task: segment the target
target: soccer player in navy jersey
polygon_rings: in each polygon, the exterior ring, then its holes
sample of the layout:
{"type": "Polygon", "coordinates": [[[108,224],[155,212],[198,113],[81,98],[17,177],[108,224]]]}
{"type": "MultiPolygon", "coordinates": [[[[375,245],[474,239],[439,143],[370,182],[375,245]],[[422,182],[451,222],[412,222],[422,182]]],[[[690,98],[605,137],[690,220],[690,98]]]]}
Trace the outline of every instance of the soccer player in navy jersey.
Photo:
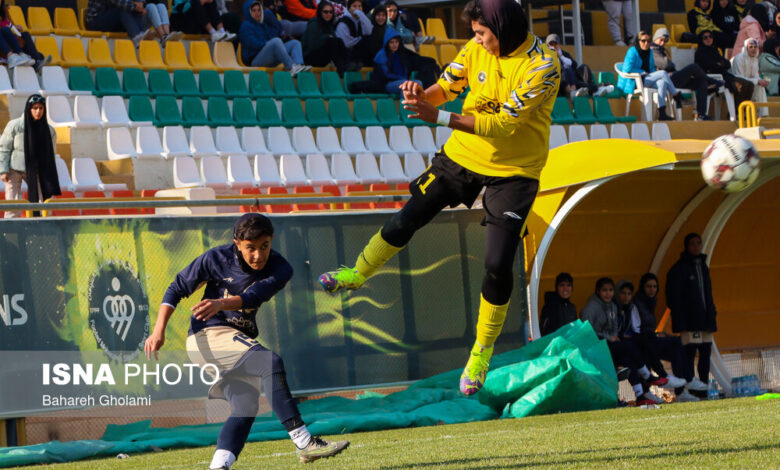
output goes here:
{"type": "Polygon", "coordinates": [[[329,442],[309,434],[287,384],[282,358],[255,340],[258,330],[255,316],[260,305],[269,300],[288,283],[294,271],[283,256],[271,249],[273,227],[270,220],[261,214],[251,213],[241,216],[235,224],[233,242],[208,250],[178,274],[164,295],[153,332],[146,340],[144,350],[150,360],[165,343],[165,328],[179,301],[195,292],[202,284],[207,283],[202,300],[193,307],[187,341],[188,356],[201,365],[208,363],[216,365],[220,372],[219,380],[209,389],[209,398],[221,398],[229,401],[232,410],[220,433],[210,469],[229,470],[243,448],[257,413],[261,382],[272,409],[295,443],[299,460],[303,463],[337,454],[350,444],[346,441],[329,442]]]}

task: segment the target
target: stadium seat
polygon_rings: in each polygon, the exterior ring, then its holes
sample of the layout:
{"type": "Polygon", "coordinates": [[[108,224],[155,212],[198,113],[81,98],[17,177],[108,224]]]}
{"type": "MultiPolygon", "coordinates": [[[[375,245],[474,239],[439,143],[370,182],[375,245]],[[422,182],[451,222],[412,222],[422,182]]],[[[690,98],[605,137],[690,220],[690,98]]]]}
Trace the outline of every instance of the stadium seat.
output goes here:
{"type": "Polygon", "coordinates": [[[329,126],[331,124],[325,104],[324,99],[307,99],[305,103],[305,118],[309,126],[314,127],[329,126]]]}
{"type": "Polygon", "coordinates": [[[447,35],[445,27],[442,19],[433,17],[431,17],[426,20],[425,30],[427,35],[436,37],[435,44],[456,44],[460,45],[465,44],[469,40],[461,39],[450,39],[447,35]]]}
{"type": "Polygon", "coordinates": [[[95,70],[95,90],[94,95],[100,97],[110,95],[114,95],[123,96],[124,94],[117,74],[115,68],[102,67],[95,70]]]}
{"type": "Polygon", "coordinates": [[[439,56],[440,64],[443,68],[448,66],[456,57],[458,53],[458,49],[455,45],[451,44],[442,44],[439,49],[439,56]]]}
{"type": "Polygon", "coordinates": [[[452,133],[452,129],[448,127],[438,126],[435,132],[435,138],[436,146],[439,148],[443,147],[446,142],[449,138],[452,133]]]}
{"type": "MultiPolygon", "coordinates": [[[[325,184],[320,186],[320,192],[324,196],[333,196],[337,197],[341,196],[341,192],[338,185],[334,184],[325,184]]],[[[329,210],[332,208],[339,210],[344,209],[344,204],[334,204],[324,203],[320,205],[320,210],[329,210]]]]}
{"type": "Polygon", "coordinates": [[[549,142],[549,146],[550,150],[551,150],[560,146],[568,144],[568,140],[565,128],[561,125],[551,125],[550,130],[549,142]]]}
{"type": "Polygon", "coordinates": [[[127,189],[126,184],[111,184],[103,183],[99,175],[95,162],[92,158],[73,158],[71,164],[71,171],[73,183],[77,192],[89,191],[90,190],[110,191],[127,189]]]}
{"type": "Polygon", "coordinates": [[[325,126],[316,128],[316,144],[319,151],[326,155],[343,152],[343,150],[339,142],[338,135],[334,127],[330,126],[325,126]]]}
{"type": "Polygon", "coordinates": [[[610,127],[610,138],[615,139],[630,139],[630,137],[627,126],[621,123],[616,124],[612,124],[610,127]]]}
{"type": "Polygon", "coordinates": [[[278,98],[298,98],[298,94],[295,88],[292,76],[289,71],[275,71],[273,74],[273,89],[274,95],[278,98]]]}
{"type": "Polygon", "coordinates": [[[226,98],[224,96],[220,97],[209,97],[207,101],[207,117],[210,126],[214,127],[221,126],[233,126],[234,122],[230,110],[229,105],[226,98]]]}
{"type": "Polygon", "coordinates": [[[159,133],[156,127],[150,126],[142,126],[137,128],[136,137],[136,152],[139,156],[139,158],[164,158],[165,150],[162,145],[159,133]]]}
{"type": "Polygon", "coordinates": [[[195,71],[203,71],[208,70],[216,72],[217,68],[212,59],[208,43],[204,41],[189,41],[189,61],[191,65],[191,69],[195,71]]]}
{"type": "Polygon", "coordinates": [[[328,164],[324,155],[320,153],[309,153],[306,157],[305,165],[306,169],[306,173],[310,181],[310,184],[316,186],[335,183],[328,167],[328,164]]]}
{"type": "Polygon", "coordinates": [[[323,96],[318,85],[316,76],[311,72],[301,72],[296,77],[298,94],[302,99],[317,98],[322,98],[323,96]]]}
{"type": "Polygon", "coordinates": [[[435,45],[431,44],[421,44],[418,51],[418,54],[423,57],[427,57],[433,59],[438,65],[440,62],[438,53],[435,45]]]}
{"type": "Polygon", "coordinates": [[[605,139],[609,139],[609,134],[606,126],[602,124],[595,124],[590,126],[590,140],[605,139]]]}
{"type": "Polygon", "coordinates": [[[357,98],[374,98],[380,96],[386,96],[384,95],[364,94],[360,93],[353,93],[349,90],[352,83],[362,81],[364,80],[363,74],[359,71],[348,71],[344,73],[344,89],[348,98],[352,99],[357,98]]]}
{"type": "Polygon", "coordinates": [[[672,140],[669,128],[666,122],[654,122],[652,125],[652,141],[661,141],[672,140]]]}
{"type": "Polygon", "coordinates": [[[331,98],[329,101],[329,116],[331,124],[336,127],[354,126],[355,122],[350,111],[348,103],[345,99],[335,98],[331,98]]]}
{"type": "Polygon", "coordinates": [[[650,141],[651,140],[647,125],[644,123],[633,123],[631,126],[631,139],[634,140],[650,141]]]}
{"type": "Polygon", "coordinates": [[[435,127],[437,124],[432,124],[418,119],[410,117],[412,113],[412,111],[401,108],[400,115],[401,115],[401,119],[404,125],[408,127],[421,127],[419,126],[435,127]]]}
{"type": "MultiPolygon", "coordinates": [[[[292,204],[269,204],[266,206],[269,213],[287,213],[292,211],[292,204]]],[[[266,189],[268,195],[284,195],[289,194],[286,188],[281,186],[273,186],[266,189]]]]}
{"type": "Polygon", "coordinates": [[[283,185],[280,175],[278,166],[275,157],[269,153],[258,153],[253,160],[253,177],[260,187],[264,188],[283,185]]]}
{"type": "Polygon", "coordinates": [[[126,97],[137,95],[149,96],[151,93],[144,72],[139,68],[135,67],[125,68],[122,75],[122,85],[123,95],[126,97]]]}
{"type": "Polygon", "coordinates": [[[398,125],[402,125],[403,123],[400,118],[396,104],[394,99],[390,98],[383,98],[376,101],[377,117],[382,126],[387,127],[398,125]]]}
{"type": "Polygon", "coordinates": [[[356,156],[356,173],[360,183],[366,185],[376,183],[385,183],[386,181],[379,170],[375,156],[371,153],[361,153],[356,156]]]}
{"type": "Polygon", "coordinates": [[[24,30],[29,30],[23,11],[20,6],[16,5],[7,5],[8,9],[8,20],[13,24],[22,26],[24,30]]]}
{"type": "Polygon", "coordinates": [[[181,98],[186,96],[193,97],[200,97],[201,95],[194,75],[191,70],[175,70],[173,73],[173,85],[176,92],[177,96],[181,98]]]}
{"type": "Polygon", "coordinates": [[[190,128],[189,152],[194,158],[198,158],[213,155],[218,155],[218,153],[211,130],[208,126],[202,125],[197,125],[190,128]]]}
{"type": "Polygon", "coordinates": [[[190,151],[189,142],[186,136],[184,129],[181,125],[177,125],[173,126],[167,126],[163,128],[163,141],[164,157],[167,159],[171,159],[177,157],[190,156],[190,151]]]}
{"type": "Polygon", "coordinates": [[[300,100],[297,98],[282,98],[282,118],[284,126],[290,128],[298,126],[306,126],[309,124],[306,119],[300,100]]]}
{"type": "Polygon", "coordinates": [[[74,127],[75,123],[68,99],[62,95],[46,96],[46,103],[47,117],[49,124],[55,127],[74,127]]]}
{"type": "MultiPolygon", "coordinates": [[[[81,209],[81,215],[88,216],[93,216],[110,215],[110,209],[81,209]]],[[[86,198],[106,198],[105,193],[101,190],[87,190],[82,192],[81,197],[86,198]]]]}
{"type": "MultiPolygon", "coordinates": [[[[157,191],[157,189],[143,189],[145,190],[141,190],[141,197],[146,198],[150,198],[154,197],[157,191]]],[[[145,208],[141,209],[141,214],[155,214],[155,208],[145,208]]]]}
{"type": "MultiPolygon", "coordinates": [[[[170,96],[158,96],[155,101],[155,106],[154,125],[158,127],[183,125],[182,116],[175,98],[170,96]]],[[[134,98],[145,98],[143,97],[131,97],[134,98]]],[[[131,113],[131,119],[134,119],[131,113]]]]}
{"type": "Polygon", "coordinates": [[[354,100],[353,105],[353,112],[355,123],[358,127],[363,127],[380,125],[380,123],[376,116],[373,105],[369,99],[365,98],[359,98],[354,100]]]}
{"type": "MultiPolygon", "coordinates": [[[[60,217],[70,217],[82,215],[80,210],[52,210],[50,213],[51,216],[60,217]]],[[[76,197],[75,192],[68,190],[61,190],[61,194],[53,196],[52,199],[75,199],[76,197]]],[[[4,195],[0,195],[0,199],[2,199],[4,195]]]]}
{"type": "Polygon", "coordinates": [[[57,172],[58,178],[59,183],[61,191],[75,191],[75,186],[72,181],[70,175],[67,165],[63,159],[57,155],[55,155],[55,164],[57,172]]]}
{"type": "Polygon", "coordinates": [[[73,36],[80,35],[81,32],[75,12],[72,8],[55,7],[54,26],[53,31],[55,35],[62,36],[73,36]]]}
{"type": "Polygon", "coordinates": [[[282,154],[280,157],[280,162],[279,167],[281,178],[285,186],[289,187],[305,185],[309,185],[310,183],[305,173],[300,157],[296,154],[282,154]]]}
{"type": "Polygon", "coordinates": [[[159,45],[157,41],[149,40],[144,40],[140,42],[138,53],[139,62],[143,71],[148,71],[152,69],[167,69],[167,65],[163,60],[159,45]]]}
{"type": "Polygon", "coordinates": [[[168,71],[164,69],[151,69],[148,73],[148,79],[149,91],[152,96],[176,96],[176,92],[170,75],[168,71]]]}
{"type": "Polygon", "coordinates": [[[625,95],[617,86],[615,75],[610,71],[603,71],[599,73],[597,82],[601,85],[613,85],[613,91],[602,95],[603,98],[608,99],[616,99],[621,98],[625,95]]]}
{"type": "Polygon", "coordinates": [[[227,180],[228,186],[232,189],[250,188],[256,186],[256,183],[252,175],[252,170],[246,155],[232,154],[227,157],[227,180]]]}
{"type": "Polygon", "coordinates": [[[226,72],[229,71],[239,71],[244,68],[238,63],[235,50],[232,42],[221,41],[219,42],[213,43],[213,61],[218,71],[226,72]]]}
{"type": "Polygon", "coordinates": [[[208,98],[216,96],[225,96],[225,92],[218,71],[207,69],[209,70],[204,70],[199,73],[198,78],[199,93],[201,97],[208,98]]]}
{"type": "Polygon", "coordinates": [[[27,16],[28,30],[31,35],[38,36],[46,36],[51,34],[54,28],[47,8],[43,7],[39,7],[29,6],[27,9],[27,16]]]}
{"type": "Polygon", "coordinates": [[[393,152],[401,154],[418,151],[413,145],[410,137],[408,128],[405,126],[392,126],[389,131],[389,146],[393,152]]]}
{"type": "Polygon", "coordinates": [[[165,60],[165,66],[170,70],[187,70],[191,71],[191,66],[187,58],[187,57],[183,42],[177,42],[173,41],[169,43],[166,43],[164,56],[165,60]]]}
{"type": "Polygon", "coordinates": [[[39,36],[34,38],[36,49],[45,57],[50,55],[52,58],[50,65],[54,66],[62,64],[62,61],[58,44],[55,38],[50,36],[39,36]]]}
{"type": "Polygon", "coordinates": [[[628,122],[636,122],[636,116],[614,116],[611,107],[607,98],[601,97],[593,97],[595,116],[598,122],[605,124],[611,124],[615,122],[627,123],[628,122]]]}
{"type": "Polygon", "coordinates": [[[267,72],[260,70],[252,70],[249,74],[249,91],[252,97],[256,99],[261,98],[270,98],[274,96],[270,81],[267,72]]]}
{"type": "Polygon", "coordinates": [[[218,153],[223,156],[232,155],[240,155],[246,157],[246,153],[241,146],[235,127],[229,126],[222,126],[216,128],[216,137],[215,142],[218,153]]]}
{"type": "Polygon", "coordinates": [[[574,124],[576,120],[571,110],[568,99],[564,97],[556,97],[551,114],[553,124],[574,124]]]}
{"type": "Polygon", "coordinates": [[[427,166],[423,157],[420,152],[409,152],[404,155],[404,172],[407,178],[407,181],[411,181],[421,175],[426,170],[427,166]]]}
{"type": "MultiPolygon", "coordinates": [[[[109,208],[110,215],[137,215],[141,213],[141,210],[137,208],[109,208]]],[[[111,198],[130,198],[134,197],[133,191],[128,190],[120,190],[111,192],[111,198]]]]}
{"type": "Polygon", "coordinates": [[[220,157],[215,155],[209,155],[200,159],[200,174],[205,186],[213,188],[215,190],[223,190],[229,187],[225,168],[220,157]]]}
{"type": "Polygon", "coordinates": [[[262,127],[280,126],[283,124],[276,105],[273,99],[269,98],[261,98],[256,100],[256,116],[258,121],[262,127]]]}
{"type": "Polygon", "coordinates": [[[198,97],[184,97],[182,100],[182,122],[185,127],[193,126],[208,125],[210,124],[206,116],[201,99],[198,97]]]}
{"type": "MultiPolygon", "coordinates": [[[[320,209],[320,205],[316,204],[294,203],[292,209],[294,211],[311,211],[320,209]]],[[[308,185],[298,186],[294,187],[293,194],[314,194],[315,192],[313,187],[308,185]]]]}
{"type": "MultiPolygon", "coordinates": [[[[345,196],[350,196],[350,193],[359,192],[363,192],[367,191],[366,187],[362,184],[354,183],[352,184],[347,184],[345,191],[345,196]]],[[[346,203],[345,206],[346,209],[356,209],[360,210],[371,209],[371,204],[367,202],[363,203],[346,203]]]]}
{"type": "MultiPolygon", "coordinates": [[[[306,126],[299,126],[292,129],[292,142],[296,152],[301,155],[313,153],[320,153],[320,150],[316,146],[313,134],[310,127],[306,126]]],[[[311,183],[315,185],[320,183],[311,183]]]]}
{"type": "MultiPolygon", "coordinates": [[[[389,202],[370,202],[370,209],[391,209],[403,206],[399,203],[389,202]]],[[[390,184],[382,183],[376,183],[369,185],[369,191],[372,192],[380,194],[391,191],[390,184]]]]}
{"type": "Polygon", "coordinates": [[[114,63],[116,64],[116,68],[123,69],[130,67],[138,68],[140,65],[136,53],[136,48],[132,41],[128,39],[116,39],[113,44],[114,58],[114,63]]]}
{"type": "Polygon", "coordinates": [[[365,141],[366,146],[369,152],[372,152],[376,154],[392,152],[393,151],[388,144],[384,128],[377,126],[371,126],[366,128],[365,141]]]}
{"type": "MultiPolygon", "coordinates": [[[[224,91],[227,96],[233,99],[241,97],[251,97],[245,80],[243,72],[236,70],[228,70],[223,73],[224,87],[224,91]]],[[[215,46],[219,44],[229,44],[224,42],[215,43],[215,46]]]]}
{"type": "Polygon", "coordinates": [[[340,98],[345,98],[348,96],[345,92],[340,78],[337,72],[329,71],[325,71],[320,74],[320,78],[323,97],[327,99],[340,98]]]}
{"type": "Polygon", "coordinates": [[[101,106],[101,119],[103,127],[127,127],[132,125],[126,109],[123,98],[119,96],[107,96],[102,99],[101,106]]]}
{"type": "Polygon", "coordinates": [[[251,99],[247,98],[233,98],[232,116],[233,122],[235,127],[240,127],[255,126],[259,125],[251,99]]]}
{"type": "MultiPolygon", "coordinates": [[[[252,205],[248,206],[243,204],[240,208],[240,213],[261,212],[266,212],[266,205],[252,205]]],[[[242,195],[262,195],[260,188],[254,187],[249,188],[241,188],[239,193],[242,195]]]]}
{"type": "Polygon", "coordinates": [[[195,158],[184,156],[186,157],[175,157],[173,161],[173,172],[174,188],[182,188],[201,187],[205,185],[199,173],[195,158]]]}
{"type": "Polygon", "coordinates": [[[97,128],[102,127],[102,119],[96,96],[87,95],[77,95],[74,100],[74,111],[73,111],[75,126],[79,128],[97,128]]]}
{"type": "Polygon", "coordinates": [[[71,66],[69,70],[68,83],[69,88],[75,93],[80,94],[93,94],[95,90],[94,87],[94,83],[92,75],[88,68],[71,66]]]}
{"type": "Polygon", "coordinates": [[[241,129],[241,137],[242,147],[248,155],[252,155],[270,153],[266,145],[262,130],[258,127],[252,126],[250,127],[245,127],[241,129]]]}
{"type": "Polygon", "coordinates": [[[22,95],[41,94],[41,87],[35,70],[30,66],[18,66],[13,69],[12,76],[13,74],[14,94],[17,95],[22,95]]]}
{"type": "Polygon", "coordinates": [[[614,64],[615,71],[619,76],[629,80],[634,80],[636,85],[633,93],[625,95],[626,108],[625,109],[625,116],[630,116],[630,103],[633,98],[638,98],[640,102],[642,120],[646,121],[652,119],[654,103],[657,99],[657,89],[644,86],[640,75],[636,73],[624,73],[622,70],[623,62],[619,62],[614,64]]]}
{"type": "Polygon", "coordinates": [[[153,125],[157,120],[149,97],[143,96],[130,96],[128,103],[128,116],[132,125],[138,126],[143,125],[153,125]]]}
{"type": "Polygon", "coordinates": [[[359,128],[355,126],[341,127],[341,145],[345,152],[354,155],[364,152],[369,151],[364,144],[363,136],[359,128]]]}
{"type": "Polygon", "coordinates": [[[0,67],[0,94],[13,94],[14,90],[9,77],[7,68],[3,67],[0,67]]]}
{"type": "Polygon", "coordinates": [[[69,96],[73,94],[68,86],[66,77],[62,68],[58,66],[44,66],[41,72],[42,94],[44,96],[55,94],[69,96]]]}
{"type": "Polygon", "coordinates": [[[352,161],[349,155],[345,153],[336,153],[331,156],[331,174],[337,184],[342,186],[357,183],[358,179],[353,166],[352,161]]]}
{"type": "Polygon", "coordinates": [[[130,131],[127,127],[114,127],[108,129],[106,138],[107,142],[107,151],[109,160],[118,160],[138,157],[135,146],[133,143],[130,131]]]}
{"type": "Polygon", "coordinates": [[[289,133],[287,128],[277,126],[268,128],[268,139],[267,144],[270,151],[276,155],[286,153],[290,154],[295,153],[295,151],[291,143],[289,133]]]}
{"type": "MultiPolygon", "coordinates": [[[[589,97],[581,96],[583,97],[575,97],[573,102],[574,104],[574,109],[575,119],[578,124],[593,124],[596,122],[596,118],[594,114],[591,106],[589,97]]],[[[612,122],[604,122],[608,124],[612,122]]]]}
{"type": "Polygon", "coordinates": [[[115,67],[115,63],[111,56],[109,45],[106,39],[102,38],[93,38],[88,41],[87,50],[87,56],[91,67],[115,67]]]}
{"type": "Polygon", "coordinates": [[[430,153],[434,153],[439,150],[436,145],[430,128],[425,126],[417,126],[412,128],[412,139],[413,145],[416,151],[425,154],[430,153]]]}
{"type": "Polygon", "coordinates": [[[407,182],[410,180],[405,173],[399,156],[393,152],[389,153],[382,153],[379,158],[379,163],[380,173],[388,184],[393,184],[407,182]]]}
{"type": "Polygon", "coordinates": [[[571,143],[589,140],[588,136],[587,131],[584,126],[579,124],[570,125],[568,129],[568,142],[571,143]]]}

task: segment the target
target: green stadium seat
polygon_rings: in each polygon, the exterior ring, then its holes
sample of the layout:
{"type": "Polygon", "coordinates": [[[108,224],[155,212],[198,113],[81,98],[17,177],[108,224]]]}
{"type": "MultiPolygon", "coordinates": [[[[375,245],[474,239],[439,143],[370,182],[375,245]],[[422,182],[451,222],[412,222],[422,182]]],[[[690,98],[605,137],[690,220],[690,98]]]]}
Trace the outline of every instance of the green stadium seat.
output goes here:
{"type": "Polygon", "coordinates": [[[182,126],[187,127],[202,125],[210,125],[209,121],[206,116],[200,97],[184,97],[182,100],[182,110],[181,114],[182,118],[182,126]]]}
{"type": "Polygon", "coordinates": [[[400,113],[403,124],[408,127],[424,126],[435,127],[437,124],[428,123],[424,121],[414,118],[410,118],[411,111],[401,108],[400,113]]]}
{"type": "Polygon", "coordinates": [[[284,98],[282,101],[282,115],[283,125],[286,127],[307,126],[308,124],[302,107],[299,98],[284,98]]]}
{"type": "Polygon", "coordinates": [[[621,98],[625,95],[617,86],[615,75],[610,71],[603,71],[598,73],[598,83],[602,85],[613,85],[614,89],[612,92],[603,95],[603,97],[613,99],[621,98]]]}
{"type": "Polygon", "coordinates": [[[331,122],[329,118],[325,103],[322,99],[307,99],[305,103],[305,115],[309,126],[314,127],[330,126],[331,122]]]}
{"type": "Polygon", "coordinates": [[[155,103],[154,125],[158,127],[182,125],[183,123],[181,114],[175,97],[169,96],[161,96],[156,98],[155,103]]]}
{"type": "Polygon", "coordinates": [[[316,76],[311,72],[301,72],[296,77],[299,97],[307,99],[310,98],[322,98],[322,93],[321,93],[318,85],[316,76]]]}
{"type": "Polygon", "coordinates": [[[356,98],[353,103],[353,115],[357,126],[364,127],[375,125],[380,125],[380,123],[376,116],[371,100],[367,98],[356,98]]]}
{"type": "Polygon", "coordinates": [[[232,117],[236,127],[246,127],[257,126],[259,125],[251,99],[247,98],[235,98],[233,101],[232,117]]]}
{"type": "Polygon", "coordinates": [[[365,80],[365,79],[360,71],[349,71],[344,73],[344,88],[347,94],[350,99],[361,98],[376,98],[387,97],[387,94],[381,94],[359,93],[355,94],[350,91],[350,84],[357,81],[361,81],[365,80]]]}
{"type": "Polygon", "coordinates": [[[450,112],[458,114],[462,114],[463,100],[456,98],[455,100],[444,103],[444,110],[450,112]]]}
{"type": "Polygon", "coordinates": [[[337,72],[328,71],[322,72],[320,76],[323,97],[327,99],[338,98],[346,98],[347,94],[345,92],[340,78],[337,72]]]}
{"type": "Polygon", "coordinates": [[[387,127],[395,125],[402,125],[403,123],[400,118],[398,110],[394,98],[381,98],[376,101],[377,117],[382,126],[387,127]]]}
{"type": "Polygon", "coordinates": [[[590,103],[590,98],[585,96],[584,96],[574,98],[574,111],[575,119],[578,124],[593,124],[597,121],[590,103]]]}
{"type": "Polygon", "coordinates": [[[274,95],[278,98],[298,97],[298,95],[291,74],[287,71],[275,71],[273,74],[273,85],[274,95]]]}
{"type": "Polygon", "coordinates": [[[576,121],[570,107],[568,99],[564,97],[557,97],[554,103],[553,109],[551,115],[553,124],[574,124],[576,121]]]}
{"type": "Polygon", "coordinates": [[[129,97],[128,110],[128,115],[131,121],[138,122],[156,122],[155,115],[150,98],[142,95],[137,95],[129,97]]]}
{"type": "Polygon", "coordinates": [[[69,71],[68,86],[73,91],[85,91],[93,94],[95,90],[94,80],[88,67],[71,67],[69,71]]]}
{"type": "Polygon", "coordinates": [[[276,105],[273,99],[269,98],[256,99],[256,117],[262,127],[282,126],[283,124],[276,105]]]}
{"type": "Polygon", "coordinates": [[[267,72],[260,70],[254,70],[249,73],[249,91],[252,98],[270,98],[274,96],[273,92],[267,72]]]}
{"type": "Polygon", "coordinates": [[[173,82],[174,88],[178,97],[200,97],[200,93],[193,72],[190,70],[175,70],[173,74],[173,82]]]}
{"type": "Polygon", "coordinates": [[[202,70],[199,74],[198,79],[200,94],[201,97],[206,98],[217,96],[225,96],[225,92],[218,72],[214,70],[202,70]]]}
{"type": "Polygon", "coordinates": [[[349,105],[345,99],[339,98],[331,98],[328,103],[330,120],[332,125],[336,127],[353,126],[355,123],[350,110],[349,105]]]}
{"type": "Polygon", "coordinates": [[[173,86],[169,72],[164,69],[151,69],[148,74],[148,78],[150,93],[154,96],[176,96],[176,92],[173,86]]]}
{"type": "Polygon", "coordinates": [[[143,71],[139,68],[126,68],[123,72],[122,82],[123,88],[123,93],[125,97],[137,95],[149,95],[150,91],[143,71]]]}
{"type": "Polygon", "coordinates": [[[243,97],[249,97],[250,95],[244,76],[243,72],[236,70],[226,70],[223,75],[225,95],[232,98],[243,97]]]}
{"type": "Polygon", "coordinates": [[[94,94],[99,97],[113,95],[118,95],[123,96],[122,88],[115,68],[107,67],[101,67],[96,69],[95,74],[95,90],[94,94]]]}
{"type": "Polygon", "coordinates": [[[594,110],[596,119],[601,123],[621,122],[620,123],[634,122],[637,120],[636,116],[614,116],[611,107],[607,98],[603,97],[594,97],[594,110]]]}
{"type": "Polygon", "coordinates": [[[210,96],[207,101],[207,118],[211,127],[226,126],[233,126],[234,122],[230,110],[227,100],[224,96],[210,96]]]}

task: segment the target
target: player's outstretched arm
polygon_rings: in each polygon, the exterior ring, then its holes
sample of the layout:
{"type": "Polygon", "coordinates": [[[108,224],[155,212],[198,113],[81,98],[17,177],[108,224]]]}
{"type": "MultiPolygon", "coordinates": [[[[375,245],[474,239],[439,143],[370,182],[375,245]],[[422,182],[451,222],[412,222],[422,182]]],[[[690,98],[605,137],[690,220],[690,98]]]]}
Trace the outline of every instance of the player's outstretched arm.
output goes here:
{"type": "MultiPolygon", "coordinates": [[[[419,83],[412,81],[406,81],[400,87],[404,97],[402,104],[406,110],[411,111],[410,117],[422,120],[431,123],[437,123],[439,118],[439,111],[436,107],[448,101],[445,93],[441,86],[437,83],[425,90],[424,91],[419,83]]],[[[472,116],[466,116],[454,113],[446,113],[449,117],[448,127],[473,134],[474,132],[475,118],[472,116]]]]}
{"type": "Polygon", "coordinates": [[[163,345],[165,341],[165,331],[168,322],[175,309],[175,308],[167,304],[161,304],[158,313],[156,322],[152,332],[145,342],[144,349],[147,360],[150,360],[153,354],[156,360],[158,358],[157,352],[163,345]]]}

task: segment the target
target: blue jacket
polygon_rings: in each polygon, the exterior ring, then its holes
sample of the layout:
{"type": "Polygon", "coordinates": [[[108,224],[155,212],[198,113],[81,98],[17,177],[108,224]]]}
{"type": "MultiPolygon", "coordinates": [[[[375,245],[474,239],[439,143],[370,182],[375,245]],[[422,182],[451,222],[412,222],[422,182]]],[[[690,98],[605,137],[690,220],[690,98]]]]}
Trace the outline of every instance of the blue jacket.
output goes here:
{"type": "Polygon", "coordinates": [[[190,297],[204,282],[206,285],[202,299],[217,299],[229,295],[241,295],[243,308],[235,311],[221,311],[206,321],[200,321],[191,316],[189,334],[193,334],[207,327],[216,326],[229,326],[237,329],[251,338],[255,338],[259,334],[255,316],[260,305],[269,300],[286,285],[294,271],[285,258],[272,249],[266,264],[262,270],[256,271],[246,264],[234,244],[230,243],[210,249],[196,259],[178,274],[165,293],[161,303],[176,307],[182,298],[190,297]]]}
{"type": "MultiPolygon", "coordinates": [[[[642,62],[636,47],[630,47],[623,61],[622,72],[627,73],[638,73],[643,74],[647,72],[641,68],[642,62]]],[[[636,84],[634,79],[630,79],[619,77],[617,84],[618,88],[627,94],[633,94],[636,84]]],[[[655,67],[652,50],[649,50],[649,67],[650,71],[655,71],[655,67]]]]}
{"type": "Polygon", "coordinates": [[[242,50],[242,60],[246,63],[250,63],[254,58],[262,49],[268,41],[281,36],[282,28],[280,23],[273,12],[267,9],[263,10],[263,18],[262,23],[257,22],[250,14],[250,7],[255,0],[247,0],[242,7],[243,13],[245,19],[242,23],[239,30],[239,40],[242,50]]]}
{"type": "Polygon", "coordinates": [[[400,34],[394,28],[387,26],[383,40],[384,46],[376,55],[374,59],[374,71],[373,80],[383,83],[398,80],[404,80],[408,77],[409,69],[408,65],[404,59],[405,49],[402,43],[400,34]],[[394,53],[389,52],[388,43],[393,38],[399,38],[399,49],[394,53]]]}

